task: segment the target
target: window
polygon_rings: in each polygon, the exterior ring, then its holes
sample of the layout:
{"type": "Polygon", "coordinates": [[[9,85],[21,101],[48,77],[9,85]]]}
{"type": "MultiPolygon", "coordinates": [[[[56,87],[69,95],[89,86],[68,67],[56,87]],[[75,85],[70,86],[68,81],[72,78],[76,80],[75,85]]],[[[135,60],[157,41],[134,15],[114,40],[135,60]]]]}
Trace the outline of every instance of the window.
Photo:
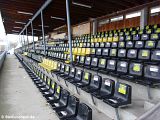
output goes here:
{"type": "Polygon", "coordinates": [[[131,13],[126,15],[126,19],[136,17],[141,16],[141,12],[133,12],[135,13],[131,13]]]}
{"type": "Polygon", "coordinates": [[[156,6],[156,7],[151,8],[150,12],[151,14],[155,13],[160,12],[160,6],[156,6]]]}
{"type": "Polygon", "coordinates": [[[123,20],[123,16],[119,16],[117,17],[111,18],[111,22],[120,21],[118,20],[123,20]]]}

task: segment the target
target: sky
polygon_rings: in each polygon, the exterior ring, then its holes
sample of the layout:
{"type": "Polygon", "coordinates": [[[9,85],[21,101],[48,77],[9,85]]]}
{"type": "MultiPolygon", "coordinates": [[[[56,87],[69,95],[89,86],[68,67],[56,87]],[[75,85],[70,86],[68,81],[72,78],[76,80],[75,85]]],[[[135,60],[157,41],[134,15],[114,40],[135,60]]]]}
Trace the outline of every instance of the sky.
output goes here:
{"type": "MultiPolygon", "coordinates": [[[[19,40],[19,35],[9,34],[6,35],[3,23],[1,15],[1,11],[0,13],[0,45],[6,45],[7,49],[12,49],[10,45],[12,44],[16,44],[18,46],[15,48],[20,47],[21,47],[21,44],[19,40]]],[[[32,42],[32,36],[28,36],[29,42],[32,42]]],[[[35,37],[35,41],[39,40],[37,39],[39,38],[35,37]]],[[[26,35],[25,38],[26,40],[26,35]]]]}

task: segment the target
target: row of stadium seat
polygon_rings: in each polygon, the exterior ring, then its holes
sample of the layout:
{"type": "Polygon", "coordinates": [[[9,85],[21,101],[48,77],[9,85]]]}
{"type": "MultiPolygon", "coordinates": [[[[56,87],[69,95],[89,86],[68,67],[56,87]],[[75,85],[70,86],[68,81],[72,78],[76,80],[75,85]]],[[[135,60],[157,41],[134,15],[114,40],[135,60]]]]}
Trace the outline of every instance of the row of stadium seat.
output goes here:
{"type": "MultiPolygon", "coordinates": [[[[106,78],[102,79],[103,78],[99,75],[95,74],[91,74],[90,72],[86,72],[82,70],[78,69],[74,68],[76,67],[71,67],[68,65],[64,65],[63,63],[59,63],[55,66],[57,66],[57,69],[53,69],[51,72],[53,73],[51,74],[55,74],[59,77],[63,78],[64,80],[69,82],[85,91],[98,98],[103,100],[105,102],[113,107],[117,108],[117,107],[126,105],[131,104],[131,86],[128,85],[123,83],[117,82],[115,87],[115,81],[106,78]]],[[[47,69],[42,66],[41,67],[46,70],[47,69]]],[[[41,71],[36,71],[39,72],[41,71]]],[[[41,72],[40,74],[42,74],[41,72]]]]}
{"type": "MultiPolygon", "coordinates": [[[[56,113],[59,119],[62,120],[92,120],[92,110],[89,106],[84,103],[80,103],[78,98],[77,98],[69,93],[68,91],[64,89],[59,85],[55,82],[47,77],[46,75],[34,68],[34,72],[30,70],[31,69],[25,67],[29,75],[39,90],[42,94],[44,98],[45,98],[52,108],[56,113]]],[[[32,67],[33,69],[33,66],[32,67]]]]}

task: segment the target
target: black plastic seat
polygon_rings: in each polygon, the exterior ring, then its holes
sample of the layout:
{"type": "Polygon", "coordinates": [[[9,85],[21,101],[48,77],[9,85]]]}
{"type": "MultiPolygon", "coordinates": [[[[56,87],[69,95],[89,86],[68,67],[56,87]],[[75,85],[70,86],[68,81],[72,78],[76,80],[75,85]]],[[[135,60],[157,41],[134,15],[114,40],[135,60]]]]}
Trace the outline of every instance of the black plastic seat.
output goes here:
{"type": "Polygon", "coordinates": [[[154,49],[156,46],[156,41],[154,41],[148,40],[147,42],[146,40],[145,47],[147,49],[154,49]]]}
{"type": "Polygon", "coordinates": [[[160,66],[156,65],[146,65],[144,68],[144,76],[147,80],[150,84],[151,83],[158,82],[159,84],[160,80],[160,66]]]}
{"type": "Polygon", "coordinates": [[[157,49],[152,51],[151,59],[152,61],[156,61],[159,62],[160,60],[160,50],[157,49]]]}
{"type": "Polygon", "coordinates": [[[66,80],[71,79],[75,77],[76,69],[77,68],[71,67],[69,75],[67,76],[61,77],[66,80]]]}
{"type": "Polygon", "coordinates": [[[63,89],[61,91],[61,95],[59,101],[55,101],[52,103],[51,104],[52,108],[55,110],[59,110],[64,108],[67,107],[68,103],[68,99],[70,94],[67,90],[63,89]]]}
{"type": "Polygon", "coordinates": [[[135,77],[142,77],[143,73],[143,65],[144,64],[140,63],[131,62],[129,66],[129,74],[135,77]]]}
{"type": "Polygon", "coordinates": [[[150,60],[150,50],[142,49],[140,49],[138,53],[138,59],[145,60],[150,60]]]}
{"type": "Polygon", "coordinates": [[[63,78],[64,77],[68,76],[70,72],[70,66],[66,65],[64,73],[60,74],[59,76],[63,78]]]}
{"type": "Polygon", "coordinates": [[[131,104],[131,96],[132,90],[131,86],[123,83],[117,82],[116,85],[114,95],[111,97],[103,100],[104,102],[115,108],[117,108],[121,106],[125,106],[129,104],[131,104]]]}
{"type": "Polygon", "coordinates": [[[57,73],[60,71],[62,63],[61,65],[60,61],[57,66],[57,69],[53,71],[52,72],[56,74],[57,73]]]}
{"type": "Polygon", "coordinates": [[[127,61],[118,61],[117,64],[117,72],[121,78],[121,74],[122,75],[128,74],[128,67],[129,65],[127,61]]]}
{"type": "Polygon", "coordinates": [[[135,48],[140,49],[144,47],[144,41],[136,41],[135,44],[135,48]]]}
{"type": "Polygon", "coordinates": [[[78,108],[78,112],[76,116],[77,117],[70,118],[67,120],[92,120],[92,109],[84,103],[80,103],[78,108]]]}
{"type": "Polygon", "coordinates": [[[55,73],[57,75],[63,74],[65,70],[65,65],[63,64],[61,64],[60,70],[55,73]]]}
{"type": "Polygon", "coordinates": [[[66,80],[69,81],[71,83],[76,83],[81,81],[82,79],[83,71],[79,69],[76,71],[75,78],[70,79],[66,80]]]}
{"type": "Polygon", "coordinates": [[[57,82],[56,84],[53,80],[51,83],[51,86],[49,90],[42,93],[44,97],[48,97],[53,96],[56,90],[57,82]]]}
{"type": "Polygon", "coordinates": [[[79,102],[79,99],[73,96],[69,96],[68,103],[67,107],[62,109],[63,110],[56,110],[56,113],[59,119],[61,120],[65,120],[72,117],[75,117],[77,114],[79,102]]]}
{"type": "Polygon", "coordinates": [[[78,82],[75,84],[76,86],[81,88],[82,87],[88,86],[90,84],[91,78],[91,73],[87,72],[83,72],[83,74],[82,81],[78,82]]]}
{"type": "Polygon", "coordinates": [[[109,97],[113,96],[114,92],[115,82],[114,81],[110,79],[105,78],[102,80],[102,84],[100,90],[97,91],[92,93],[92,95],[100,99],[108,98],[109,97]]]}
{"type": "Polygon", "coordinates": [[[127,53],[126,54],[126,49],[119,49],[118,52],[118,57],[121,58],[125,58],[127,53]]]}
{"type": "Polygon", "coordinates": [[[62,87],[61,86],[57,86],[56,89],[56,90],[53,96],[46,97],[48,103],[52,103],[59,100],[60,99],[62,87]]]}
{"type": "Polygon", "coordinates": [[[101,59],[100,57],[98,66],[99,70],[98,71],[102,73],[106,73],[105,67],[106,69],[107,60],[102,58],[101,59]]]}
{"type": "Polygon", "coordinates": [[[129,49],[127,53],[127,58],[132,59],[136,59],[137,57],[137,49],[129,49]]]}
{"type": "Polygon", "coordinates": [[[93,75],[91,79],[91,81],[89,85],[90,86],[83,87],[82,90],[83,90],[90,93],[94,92],[100,89],[102,81],[102,77],[98,75],[93,75]]]}
{"type": "Polygon", "coordinates": [[[52,80],[51,79],[47,77],[46,84],[45,86],[39,89],[41,91],[39,92],[44,92],[49,90],[51,86],[52,80]]]}
{"type": "Polygon", "coordinates": [[[86,68],[90,68],[91,62],[91,57],[88,56],[87,58],[86,56],[85,63],[84,67],[86,68]]]}
{"type": "Polygon", "coordinates": [[[91,63],[91,69],[94,70],[98,70],[98,65],[99,59],[95,57],[93,57],[91,63]]]}

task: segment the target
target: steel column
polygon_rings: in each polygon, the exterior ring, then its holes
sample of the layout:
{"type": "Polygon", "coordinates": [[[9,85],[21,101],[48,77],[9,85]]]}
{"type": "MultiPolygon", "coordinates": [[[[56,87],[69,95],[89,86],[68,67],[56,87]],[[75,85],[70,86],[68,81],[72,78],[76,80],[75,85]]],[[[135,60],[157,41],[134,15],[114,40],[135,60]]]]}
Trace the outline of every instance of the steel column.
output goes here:
{"type": "Polygon", "coordinates": [[[35,48],[34,37],[33,24],[31,20],[31,27],[33,40],[33,47],[35,53],[35,48]]]}
{"type": "Polygon", "coordinates": [[[42,32],[42,37],[44,48],[44,54],[46,57],[46,45],[45,40],[44,29],[43,16],[43,11],[41,11],[41,20],[42,32]]]}
{"type": "Polygon", "coordinates": [[[72,41],[71,32],[71,28],[70,15],[70,7],[69,9],[70,5],[69,6],[70,1],[68,0],[66,0],[66,7],[67,21],[68,35],[69,45],[70,55],[70,59],[71,65],[73,63],[73,59],[72,50],[72,41]]]}
{"type": "Polygon", "coordinates": [[[27,51],[29,50],[29,45],[28,34],[28,30],[26,26],[26,33],[27,45],[28,48],[27,51]]]}

